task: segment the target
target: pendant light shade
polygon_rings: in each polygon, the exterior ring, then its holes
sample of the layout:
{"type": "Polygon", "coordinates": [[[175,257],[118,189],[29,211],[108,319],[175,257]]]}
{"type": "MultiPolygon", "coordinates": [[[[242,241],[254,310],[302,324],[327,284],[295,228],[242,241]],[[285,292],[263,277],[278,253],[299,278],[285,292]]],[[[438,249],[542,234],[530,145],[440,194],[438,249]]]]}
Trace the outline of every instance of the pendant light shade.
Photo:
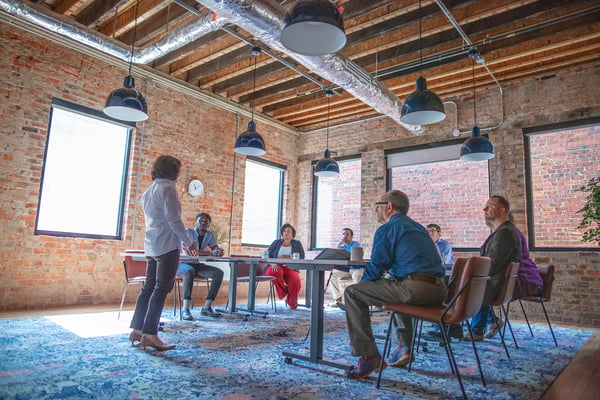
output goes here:
{"type": "Polygon", "coordinates": [[[137,17],[139,0],[137,0],[134,13],[134,21],[133,36],[131,48],[128,74],[124,79],[123,87],[113,90],[108,97],[103,111],[106,115],[119,120],[131,122],[145,121],[148,117],[147,110],[147,105],[144,96],[134,87],[134,79],[131,74],[137,26],[137,17]]]}
{"type": "Polygon", "coordinates": [[[124,80],[123,87],[113,90],[108,97],[105,104],[104,113],[109,116],[118,120],[134,122],[144,121],[148,118],[147,111],[147,105],[144,97],[134,86],[134,79],[131,75],[127,75],[124,80]]]}
{"type": "MultiPolygon", "coordinates": [[[[418,125],[426,125],[436,123],[442,121],[446,117],[443,104],[438,95],[427,89],[427,84],[425,79],[420,72],[420,77],[416,80],[416,90],[406,98],[402,106],[400,121],[407,124],[418,125]]],[[[421,69],[422,61],[422,4],[419,0],[419,66],[421,69]]]]}
{"type": "Polygon", "coordinates": [[[331,177],[338,176],[340,173],[339,166],[335,160],[331,156],[329,149],[325,149],[324,155],[322,159],[318,161],[315,167],[314,175],[321,177],[331,177]]]}
{"type": "Polygon", "coordinates": [[[472,136],[465,141],[461,147],[460,158],[463,161],[483,161],[488,160],[494,157],[494,148],[492,143],[485,137],[481,136],[480,129],[478,126],[474,126],[472,130],[472,136]]]}
{"type": "Polygon", "coordinates": [[[343,19],[337,7],[328,0],[306,0],[298,2],[286,16],[283,29],[280,36],[280,41],[285,47],[294,52],[302,55],[315,56],[330,54],[334,53],[342,49],[346,43],[346,37],[343,25],[343,19]]]}
{"type": "Polygon", "coordinates": [[[427,89],[426,79],[420,75],[416,82],[416,90],[407,97],[402,106],[400,119],[403,123],[418,125],[424,125],[436,123],[442,121],[446,117],[443,104],[440,98],[433,92],[427,89]]]}
{"type": "Polygon", "coordinates": [[[327,114],[326,137],[326,149],[323,158],[317,162],[315,166],[314,175],[320,177],[331,177],[338,176],[340,173],[339,166],[335,160],[331,156],[330,150],[328,148],[329,119],[330,111],[330,97],[334,94],[331,89],[327,89],[325,93],[328,100],[327,103],[327,114]]]}
{"type": "Polygon", "coordinates": [[[256,59],[261,53],[261,48],[254,46],[252,49],[252,54],[255,58],[254,60],[253,83],[253,89],[251,101],[251,119],[248,125],[248,129],[237,137],[235,142],[234,151],[240,154],[255,156],[264,155],[266,152],[266,148],[264,139],[256,130],[256,125],[253,119],[254,111],[254,96],[256,88],[256,71],[257,63],[256,59]]]}
{"type": "Polygon", "coordinates": [[[494,151],[493,144],[485,137],[481,136],[480,128],[477,125],[476,101],[475,84],[475,58],[473,57],[472,68],[473,106],[474,120],[474,126],[472,129],[472,137],[466,140],[461,147],[460,158],[463,161],[483,161],[488,160],[494,157],[494,151]]]}
{"type": "Polygon", "coordinates": [[[246,155],[257,156],[266,154],[264,138],[256,131],[256,127],[255,123],[252,119],[248,124],[248,130],[239,135],[236,140],[234,150],[237,153],[246,155]]]}

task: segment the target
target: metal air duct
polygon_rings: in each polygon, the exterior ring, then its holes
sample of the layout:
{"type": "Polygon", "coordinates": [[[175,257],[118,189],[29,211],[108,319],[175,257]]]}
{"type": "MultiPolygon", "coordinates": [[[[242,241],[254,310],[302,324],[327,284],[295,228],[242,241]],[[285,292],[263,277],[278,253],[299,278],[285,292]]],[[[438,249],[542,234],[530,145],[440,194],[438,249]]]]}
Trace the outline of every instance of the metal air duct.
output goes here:
{"type": "MultiPolygon", "coordinates": [[[[30,6],[18,1],[10,0],[0,0],[0,9],[17,18],[50,31],[99,50],[129,63],[130,53],[130,47],[125,47],[82,25],[76,26],[70,21],[62,20],[62,16],[58,14],[53,18],[36,9],[37,5],[30,6]]],[[[208,14],[194,20],[187,24],[175,29],[156,43],[134,50],[133,63],[146,64],[167,54],[211,32],[219,29],[226,21],[218,18],[213,20],[212,15],[208,14]]]]}
{"type": "Polygon", "coordinates": [[[389,117],[413,133],[418,134],[424,130],[421,126],[406,124],[400,121],[401,113],[401,103],[395,94],[379,81],[368,74],[360,67],[340,53],[323,56],[305,56],[292,52],[282,45],[279,39],[286,11],[280,4],[272,0],[253,1],[249,0],[195,0],[215,13],[220,18],[224,18],[227,22],[239,26],[273,49],[284,53],[315,73],[339,86],[377,111],[389,117]]]}

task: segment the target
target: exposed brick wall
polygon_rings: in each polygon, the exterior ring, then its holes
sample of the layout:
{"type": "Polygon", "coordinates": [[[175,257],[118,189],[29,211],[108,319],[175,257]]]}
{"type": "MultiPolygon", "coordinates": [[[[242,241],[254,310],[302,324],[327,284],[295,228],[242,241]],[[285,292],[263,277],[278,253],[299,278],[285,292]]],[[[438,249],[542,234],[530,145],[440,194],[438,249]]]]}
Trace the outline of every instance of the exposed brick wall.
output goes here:
{"type": "MultiPolygon", "coordinates": [[[[600,99],[595,88],[600,80],[600,65],[590,64],[563,70],[545,79],[535,77],[519,81],[503,82],[504,113],[497,86],[477,90],[477,121],[482,128],[493,127],[489,137],[495,147],[496,157],[490,161],[491,193],[506,196],[510,201],[517,225],[527,235],[525,179],[525,161],[523,128],[531,127],[600,116],[600,99]]],[[[450,120],[428,127],[425,133],[419,136],[413,136],[401,127],[387,119],[367,121],[343,127],[330,127],[329,148],[339,156],[345,156],[361,154],[363,162],[362,191],[362,243],[368,256],[372,246],[372,237],[378,225],[374,218],[373,203],[386,188],[385,151],[453,139],[451,133],[456,123],[453,105],[447,106],[450,120]]],[[[537,263],[553,263],[557,268],[553,300],[549,305],[552,321],[595,326],[600,326],[600,252],[532,252],[531,256],[537,263]]],[[[300,166],[308,172],[309,161],[320,158],[321,131],[303,135],[299,144],[299,154],[300,166]]],[[[458,126],[462,132],[469,132],[473,123],[472,96],[467,93],[452,100],[457,104],[458,126]]],[[[299,216],[310,221],[310,198],[300,198],[299,216]]],[[[476,210],[472,224],[482,226],[481,213],[482,204],[471,204],[476,210]]],[[[538,305],[527,305],[534,320],[540,321],[543,316],[538,305]]],[[[430,198],[432,205],[442,199],[430,198]]]]}
{"type": "MultiPolygon", "coordinates": [[[[0,309],[14,309],[92,303],[117,304],[120,300],[123,276],[120,253],[127,248],[141,248],[143,241],[143,217],[138,200],[150,181],[148,172],[155,156],[166,153],[178,156],[185,164],[178,184],[186,223],[191,226],[198,211],[208,211],[219,226],[231,229],[230,242],[224,246],[236,254],[259,254],[261,249],[240,247],[241,233],[244,157],[234,155],[232,149],[238,121],[236,115],[201,101],[196,97],[137,75],[136,86],[146,94],[151,118],[136,128],[129,183],[124,240],[116,241],[43,237],[33,235],[50,104],[53,96],[98,109],[102,108],[106,95],[121,84],[126,71],[2,23],[0,29],[0,143],[1,176],[0,309]],[[206,184],[206,195],[195,199],[184,193],[188,181],[196,176],[206,184]]],[[[490,162],[492,192],[507,196],[511,201],[518,225],[526,232],[523,128],[600,115],[599,69],[594,63],[556,72],[555,78],[541,80],[537,77],[504,83],[504,123],[490,134],[497,156],[490,162]]],[[[450,115],[446,121],[428,128],[423,135],[415,136],[385,117],[330,129],[330,149],[338,156],[361,155],[361,241],[368,257],[377,225],[372,207],[386,187],[385,150],[453,139],[451,133],[457,124],[461,131],[470,131],[472,124],[472,96],[466,93],[453,99],[457,106],[457,113],[449,104],[450,115]]],[[[284,219],[295,225],[300,240],[308,247],[310,240],[312,185],[312,161],[322,157],[323,131],[297,136],[259,122],[256,128],[267,140],[267,159],[286,165],[284,219]]],[[[596,326],[600,325],[600,252],[545,252],[531,254],[537,262],[551,262],[557,266],[557,278],[550,310],[553,321],[596,326]]],[[[482,128],[498,124],[503,120],[497,87],[477,90],[478,122],[482,128]]],[[[248,120],[244,116],[239,122],[238,132],[245,130],[248,120]]],[[[225,285],[218,301],[223,301],[228,289],[225,285]]],[[[130,302],[135,298],[135,291],[131,291],[130,302]]]]}
{"type": "MultiPolygon", "coordinates": [[[[234,156],[233,147],[238,116],[142,76],[136,76],[136,87],[144,93],[149,107],[150,118],[135,129],[128,189],[123,240],[99,240],[33,236],[50,107],[52,96],[100,110],[108,94],[121,84],[126,71],[7,25],[0,23],[0,96],[0,135],[1,183],[0,236],[0,309],[11,309],[83,304],[119,303],[123,287],[123,270],[120,253],[127,248],[143,248],[144,220],[140,204],[141,195],[151,182],[149,172],[154,159],[161,154],[171,154],[182,160],[183,166],[178,185],[184,220],[188,226],[193,226],[196,214],[201,211],[209,211],[214,222],[225,229],[228,235],[233,205],[232,253],[258,254],[259,249],[244,249],[240,248],[241,205],[238,200],[243,197],[245,156],[234,156]],[[205,195],[195,199],[185,192],[191,178],[201,178],[206,188],[205,195]],[[236,162],[235,195],[232,196],[234,158],[236,162]]],[[[258,122],[256,127],[267,139],[268,159],[293,167],[289,177],[294,177],[293,168],[297,136],[258,122]]],[[[249,119],[242,117],[239,123],[239,132],[244,131],[249,119]]],[[[221,302],[226,300],[227,286],[219,293],[221,302]]],[[[127,301],[134,301],[136,291],[131,290],[127,301]]],[[[287,201],[286,206],[293,207],[294,201],[287,201]]],[[[222,243],[227,250],[230,243],[222,243]]]]}

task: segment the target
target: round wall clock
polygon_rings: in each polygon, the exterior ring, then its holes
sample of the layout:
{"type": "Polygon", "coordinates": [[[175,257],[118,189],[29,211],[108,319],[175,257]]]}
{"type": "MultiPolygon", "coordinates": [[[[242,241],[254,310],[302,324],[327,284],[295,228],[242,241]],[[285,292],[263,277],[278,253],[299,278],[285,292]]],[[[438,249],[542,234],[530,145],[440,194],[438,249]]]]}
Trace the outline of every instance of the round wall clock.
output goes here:
{"type": "Polygon", "coordinates": [[[203,183],[199,180],[198,179],[194,179],[189,182],[188,188],[188,192],[194,197],[198,197],[204,194],[204,187],[203,183]]]}

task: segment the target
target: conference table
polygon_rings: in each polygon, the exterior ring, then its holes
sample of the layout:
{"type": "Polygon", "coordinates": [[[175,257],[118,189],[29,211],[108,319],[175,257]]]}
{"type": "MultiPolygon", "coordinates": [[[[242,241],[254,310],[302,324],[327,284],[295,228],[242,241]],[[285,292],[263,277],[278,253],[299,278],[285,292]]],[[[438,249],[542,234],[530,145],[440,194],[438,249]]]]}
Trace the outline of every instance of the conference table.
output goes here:
{"type": "Polygon", "coordinates": [[[366,265],[365,261],[333,260],[328,260],[318,259],[313,260],[299,259],[289,259],[270,258],[261,260],[270,264],[285,264],[292,269],[306,271],[306,306],[311,308],[310,333],[310,346],[308,354],[287,351],[283,351],[284,361],[290,365],[293,359],[297,359],[314,363],[342,369],[352,373],[354,366],[346,363],[325,359],[323,355],[324,315],[324,273],[338,267],[347,267],[353,265],[366,265]]]}
{"type": "Polygon", "coordinates": [[[229,265],[229,286],[228,303],[226,309],[217,309],[217,311],[228,314],[241,314],[246,320],[249,315],[259,314],[264,318],[269,312],[255,310],[256,264],[266,261],[260,257],[240,256],[221,257],[215,256],[186,256],[182,255],[179,262],[190,263],[219,262],[227,262],[229,265]],[[249,273],[249,284],[247,309],[242,309],[237,306],[237,293],[238,263],[245,263],[250,264],[249,273]]]}

